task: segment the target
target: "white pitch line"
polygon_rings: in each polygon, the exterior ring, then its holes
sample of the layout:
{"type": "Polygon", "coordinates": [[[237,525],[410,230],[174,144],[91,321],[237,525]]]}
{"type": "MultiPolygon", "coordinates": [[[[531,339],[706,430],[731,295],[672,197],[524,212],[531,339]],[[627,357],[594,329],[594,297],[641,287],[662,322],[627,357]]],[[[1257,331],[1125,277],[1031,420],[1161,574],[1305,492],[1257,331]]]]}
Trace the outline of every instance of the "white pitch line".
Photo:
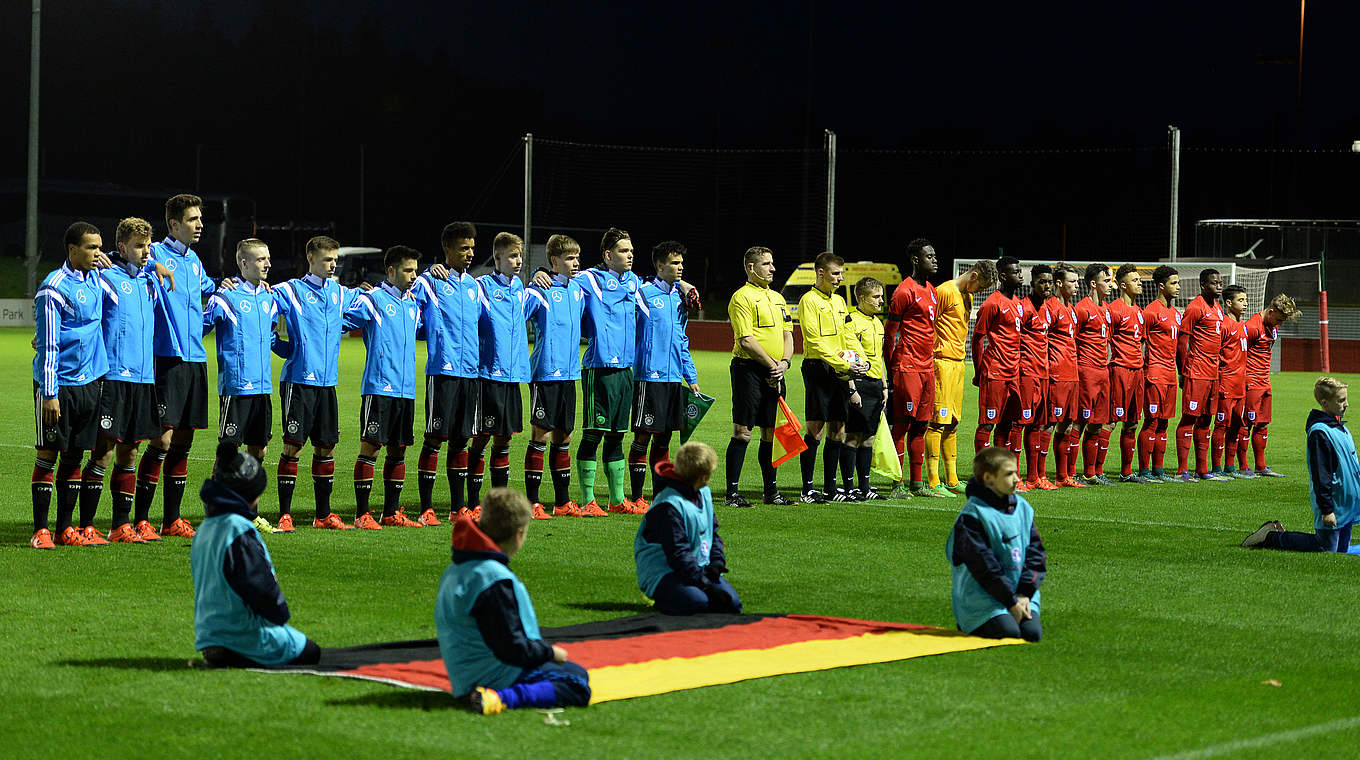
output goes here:
{"type": "Polygon", "coordinates": [[[1281,743],[1294,741],[1312,736],[1360,726],[1360,715],[1315,725],[1238,740],[1167,755],[1159,755],[1151,760],[1196,760],[1221,756],[1237,752],[1281,743]]]}

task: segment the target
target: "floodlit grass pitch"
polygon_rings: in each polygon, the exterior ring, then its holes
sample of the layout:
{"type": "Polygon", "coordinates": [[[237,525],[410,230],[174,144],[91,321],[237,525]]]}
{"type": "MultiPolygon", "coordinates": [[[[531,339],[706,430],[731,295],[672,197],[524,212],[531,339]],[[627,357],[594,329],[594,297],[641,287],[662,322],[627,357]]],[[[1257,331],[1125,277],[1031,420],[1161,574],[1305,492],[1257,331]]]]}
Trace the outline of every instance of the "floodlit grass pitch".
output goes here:
{"type": "MultiPolygon", "coordinates": [[[[37,552],[28,548],[33,425],[29,330],[0,330],[4,382],[0,514],[0,684],[8,712],[0,730],[0,756],[30,757],[213,756],[236,757],[769,757],[1149,757],[1223,745],[1263,757],[1343,756],[1360,740],[1360,710],[1353,698],[1360,657],[1353,588],[1360,574],[1357,558],[1242,550],[1237,542],[1268,517],[1296,530],[1310,527],[1301,433],[1313,376],[1277,375],[1270,463],[1289,479],[1072,490],[1030,495],[1050,556],[1042,644],[765,679],[569,711],[570,728],[551,728],[533,711],[482,718],[457,710],[451,698],[349,680],[194,671],[184,666],[194,653],[188,541],[37,552]]],[[[919,499],[906,502],[718,510],[736,585],[750,610],[809,613],[952,626],[944,540],[961,500],[919,499]]],[[[337,533],[300,528],[296,534],[266,537],[297,626],[326,647],[431,636],[435,584],[448,560],[449,528],[337,533]]],[[[514,567],[531,589],[542,624],[563,625],[639,612],[630,551],[638,517],[537,522],[514,567]]],[[[363,345],[346,338],[342,355],[342,442],[337,449],[336,510],[350,520],[363,345]]],[[[730,434],[726,355],[705,352],[695,356],[704,389],[719,399],[698,433],[721,453],[730,434]]],[[[194,450],[184,514],[196,523],[203,517],[196,491],[209,471],[215,428],[202,432],[194,450]]],[[[294,511],[310,525],[310,482],[305,455],[294,511]]],[[[959,429],[961,463],[971,460],[972,419],[959,429]]],[[[755,495],[760,481],[752,446],[743,486],[755,495]]],[[[511,483],[519,483],[525,437],[516,437],[511,483]]],[[[794,493],[798,463],[780,468],[785,490],[794,493]]],[[[415,506],[414,451],[404,503],[415,506]]],[[[272,481],[261,507],[274,520],[272,481]]],[[[108,528],[107,493],[96,524],[108,528]]],[[[792,387],[790,403],[801,411],[801,387],[792,387]]],[[[271,482],[278,451],[277,432],[269,463],[271,482]]],[[[442,472],[436,498],[447,499],[442,472]]]]}

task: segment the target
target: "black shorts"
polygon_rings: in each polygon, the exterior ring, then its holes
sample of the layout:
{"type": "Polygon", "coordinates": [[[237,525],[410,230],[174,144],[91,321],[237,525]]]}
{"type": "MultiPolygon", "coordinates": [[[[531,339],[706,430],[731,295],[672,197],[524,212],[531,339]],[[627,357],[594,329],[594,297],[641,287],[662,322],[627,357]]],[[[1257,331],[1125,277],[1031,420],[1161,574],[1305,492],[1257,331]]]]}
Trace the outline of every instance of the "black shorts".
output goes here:
{"type": "Polygon", "coordinates": [[[156,389],[160,426],[164,429],[204,429],[208,427],[208,392],[206,363],[184,361],[176,357],[157,357],[155,358],[156,372],[156,389]]]}
{"type": "Polygon", "coordinates": [[[847,380],[836,378],[834,370],[824,361],[819,359],[804,359],[800,366],[805,388],[805,420],[829,422],[843,422],[847,419],[849,406],[847,380]]]}
{"type": "Polygon", "coordinates": [[[531,424],[543,430],[559,431],[568,433],[573,431],[575,422],[576,387],[573,379],[562,381],[547,381],[530,383],[530,410],[531,424]]]}
{"type": "Polygon", "coordinates": [[[522,432],[522,402],[519,384],[482,379],[475,417],[474,433],[478,435],[509,435],[522,432]]]}
{"type": "Polygon", "coordinates": [[[636,382],[634,390],[633,418],[633,429],[654,433],[682,430],[688,397],[692,395],[688,388],[680,383],[670,382],[636,382]]]}
{"type": "Polygon", "coordinates": [[[756,360],[734,358],[731,363],[732,399],[732,417],[734,424],[746,427],[757,427],[769,429],[774,428],[778,409],[778,400],[784,395],[785,385],[781,380],[777,389],[766,382],[770,371],[756,360]]]}
{"type": "Polygon", "coordinates": [[[877,432],[884,406],[883,393],[884,386],[883,381],[867,378],[856,378],[855,383],[862,402],[860,408],[849,405],[846,426],[847,432],[853,434],[873,434],[877,432]]]}
{"type": "Polygon", "coordinates": [[[372,394],[362,396],[361,409],[361,440],[380,446],[411,446],[414,442],[413,426],[414,422],[414,400],[372,394]]]}
{"type": "Polygon", "coordinates": [[[273,415],[272,398],[269,394],[229,395],[220,397],[219,434],[219,441],[258,447],[266,446],[272,438],[273,415]]]}
{"type": "Polygon", "coordinates": [[[60,405],[60,415],[54,425],[48,426],[43,424],[42,413],[42,398],[38,383],[34,381],[34,394],[36,414],[36,435],[35,448],[57,451],[85,451],[93,449],[99,433],[97,418],[103,380],[96,380],[81,386],[59,386],[57,398],[60,405]]]}
{"type": "Polygon", "coordinates": [[[316,386],[286,382],[281,382],[279,390],[283,423],[283,442],[300,447],[310,439],[314,447],[333,448],[339,440],[338,404],[335,386],[316,386]]]}
{"type": "Polygon", "coordinates": [[[425,433],[441,439],[466,439],[473,435],[476,425],[476,410],[482,381],[477,378],[466,378],[441,375],[427,375],[425,403],[426,424],[425,433]]]}
{"type": "Polygon", "coordinates": [[[98,415],[99,427],[98,435],[125,444],[140,442],[160,437],[162,433],[159,417],[155,387],[152,383],[136,383],[113,380],[105,380],[100,398],[98,415]]]}

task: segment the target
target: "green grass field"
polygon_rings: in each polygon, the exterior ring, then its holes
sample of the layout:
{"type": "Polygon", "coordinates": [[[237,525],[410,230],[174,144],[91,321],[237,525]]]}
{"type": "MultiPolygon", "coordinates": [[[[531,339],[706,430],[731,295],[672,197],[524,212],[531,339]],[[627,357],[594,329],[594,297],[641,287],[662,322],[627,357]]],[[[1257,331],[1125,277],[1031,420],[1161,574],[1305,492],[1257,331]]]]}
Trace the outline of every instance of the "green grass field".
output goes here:
{"type": "MultiPolygon", "coordinates": [[[[533,710],[484,718],[460,711],[450,697],[343,679],[194,671],[189,542],[173,538],[150,545],[32,551],[28,478],[32,464],[31,332],[0,331],[0,414],[8,421],[0,440],[0,626],[0,690],[11,716],[0,725],[0,757],[385,757],[948,757],[1354,757],[1360,737],[1360,709],[1354,699],[1360,652],[1352,585],[1360,576],[1357,558],[1240,550],[1239,540],[1269,517],[1293,529],[1310,528],[1301,428],[1311,402],[1311,375],[1277,375],[1271,465],[1288,479],[1086,489],[1030,494],[1049,553],[1042,643],[759,680],[569,710],[570,727],[548,727],[533,710]]],[[[960,501],[921,499],[873,504],[719,509],[734,582],[749,611],[810,613],[953,627],[944,543],[960,501]]],[[[303,529],[266,539],[298,627],[325,647],[432,636],[435,586],[450,557],[448,528],[336,533],[303,529]]],[[[630,554],[638,517],[536,522],[514,567],[532,592],[540,621],[551,627],[642,612],[630,554]]],[[[355,454],[362,344],[347,338],[342,357],[342,443],[337,450],[336,510],[352,519],[351,467],[355,454]]],[[[704,388],[720,398],[698,434],[721,451],[729,435],[725,355],[696,355],[704,388]]],[[[211,429],[195,445],[184,514],[197,523],[203,510],[193,495],[210,470],[211,429]]],[[[310,512],[305,456],[295,504],[300,516],[310,512]]],[[[971,458],[971,420],[959,431],[961,462],[971,458]]],[[[744,485],[755,495],[759,478],[752,451],[744,485]]],[[[796,463],[780,468],[786,492],[794,491],[796,463]]],[[[511,485],[518,483],[524,441],[518,436],[511,485]]],[[[412,453],[405,502],[417,501],[412,453]]],[[[274,518],[272,483],[261,510],[274,518]]],[[[108,529],[107,495],[96,524],[108,529]]],[[[791,406],[801,410],[801,388],[791,388],[791,406]]]]}

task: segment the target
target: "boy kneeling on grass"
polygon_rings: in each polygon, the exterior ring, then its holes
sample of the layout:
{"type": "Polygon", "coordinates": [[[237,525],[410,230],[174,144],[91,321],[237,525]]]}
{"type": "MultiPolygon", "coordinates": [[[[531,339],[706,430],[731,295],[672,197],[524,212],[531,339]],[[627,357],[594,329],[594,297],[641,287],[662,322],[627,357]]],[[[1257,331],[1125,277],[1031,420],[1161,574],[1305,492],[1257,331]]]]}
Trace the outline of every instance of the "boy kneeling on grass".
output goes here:
{"type": "Polygon", "coordinates": [[[209,667],[263,667],[316,664],[322,655],[321,647],[287,623],[290,617],[289,607],[279,586],[269,554],[255,526],[259,496],[266,487],[267,477],[258,460],[229,441],[219,443],[212,476],[201,488],[206,518],[195,534],[191,551],[191,563],[195,594],[195,644],[209,667]]]}
{"type": "Polygon", "coordinates": [[[1351,434],[1342,418],[1348,407],[1348,385],[1335,378],[1323,375],[1314,384],[1314,396],[1320,408],[1311,411],[1306,424],[1307,437],[1306,450],[1310,498],[1314,514],[1314,533],[1285,531],[1279,521],[1268,521],[1242,542],[1244,547],[1282,549],[1295,551],[1348,553],[1353,524],[1360,518],[1360,461],[1351,434]]]}
{"type": "Polygon", "coordinates": [[[634,546],[636,571],[640,590],[654,601],[657,612],[672,615],[687,615],[708,612],[741,613],[742,605],[737,592],[721,575],[727,571],[723,540],[719,537],[709,482],[718,462],[716,452],[706,444],[691,440],[679,448],[673,462],[663,460],[656,467],[660,488],[638,529],[634,546]]]}
{"type": "Polygon", "coordinates": [[[1000,447],[988,447],[977,453],[973,465],[973,477],[966,486],[966,502],[946,543],[946,555],[953,566],[952,603],[959,629],[975,636],[990,638],[1021,638],[1033,642],[1040,640],[1042,633],[1039,617],[1039,588],[1046,574],[1046,554],[1033,520],[1033,509],[1023,496],[1016,495],[1018,480],[1015,454],[1000,447]]]}
{"type": "Polygon", "coordinates": [[[566,650],[541,639],[534,607],[525,586],[509,568],[509,559],[522,548],[534,510],[526,496],[506,488],[493,488],[481,499],[482,517],[475,522],[469,514],[456,517],[452,534],[452,560],[441,579],[434,611],[439,645],[454,697],[468,697],[473,711],[482,714],[498,713],[506,709],[588,705],[591,696],[586,669],[568,660],[566,650]]]}

